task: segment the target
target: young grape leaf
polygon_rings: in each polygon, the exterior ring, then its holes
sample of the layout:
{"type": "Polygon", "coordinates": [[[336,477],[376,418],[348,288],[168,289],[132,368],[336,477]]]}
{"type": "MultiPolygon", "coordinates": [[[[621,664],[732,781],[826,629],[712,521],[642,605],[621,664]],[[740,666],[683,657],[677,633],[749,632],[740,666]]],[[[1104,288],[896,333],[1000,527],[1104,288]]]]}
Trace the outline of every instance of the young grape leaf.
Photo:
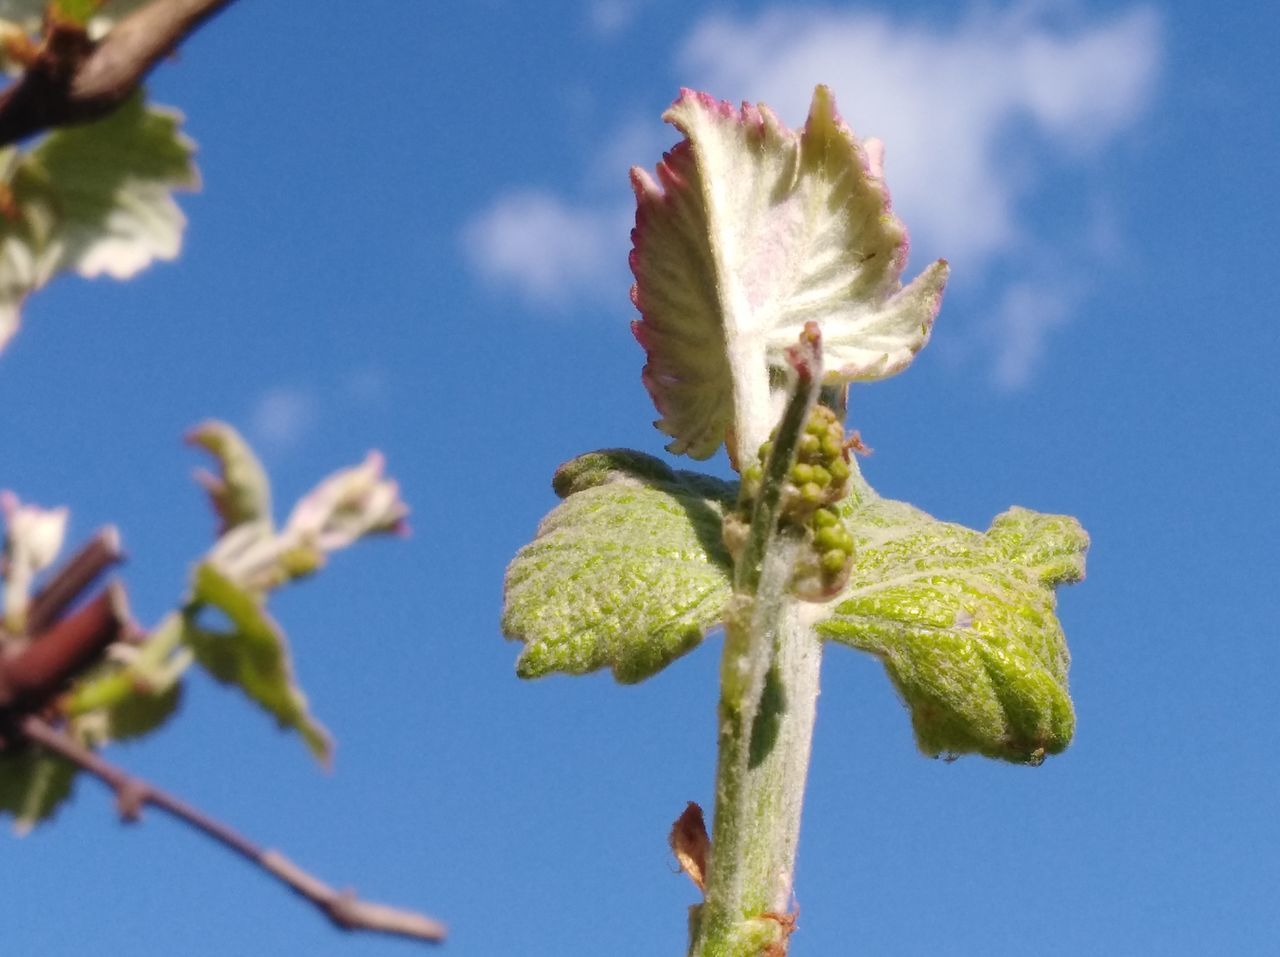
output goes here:
{"type": "Polygon", "coordinates": [[[556,672],[582,674],[610,666],[619,682],[632,683],[645,679],[694,647],[721,618],[730,594],[730,559],[721,541],[722,518],[736,500],[736,485],[689,473],[674,471],[656,458],[627,450],[607,450],[582,456],[559,468],[552,485],[564,501],[542,521],[534,541],[519,551],[506,573],[503,634],[526,643],[516,667],[520,677],[533,678],[556,672]]]}
{"type": "Polygon", "coordinates": [[[147,676],[147,667],[115,660],[106,661],[76,681],[63,699],[62,708],[68,717],[71,730],[76,738],[92,746],[144,736],[157,729],[176,713],[182,694],[181,676],[192,657],[188,650],[176,661],[163,664],[164,678],[153,687],[147,676]]]}
{"type": "Polygon", "coordinates": [[[632,329],[648,355],[643,380],[662,418],[655,425],[673,439],[667,450],[705,460],[732,434],[741,447],[729,449],[736,460],[755,450],[774,422],[769,407],[769,369],[784,366],[784,353],[811,319],[822,328],[828,384],[886,377],[904,369],[927,341],[947,277],[946,262],[936,262],[905,289],[900,285],[908,247],[905,227],[891,214],[877,149],[867,152],[840,118],[828,89],[818,86],[804,130],[797,133],[783,126],[766,106],[736,108],[687,89],[663,117],[686,136],[657,166],[657,182],[639,167],[631,171],[637,206],[631,263],[636,280],[632,295],[641,316],[632,329]]]}
{"type": "Polygon", "coordinates": [[[224,422],[209,420],[190,430],[185,437],[187,442],[205,449],[218,460],[220,475],[201,469],[196,472],[196,480],[205,490],[220,521],[219,536],[244,523],[263,521],[269,529],[272,524],[270,483],[262,464],[250,446],[234,428],[224,422]]]}
{"type": "Polygon", "coordinates": [[[24,834],[37,824],[51,817],[62,802],[70,796],[76,768],[63,759],[32,746],[0,753],[0,812],[13,816],[15,829],[24,834]]]}
{"type": "MultiPolygon", "coordinates": [[[[998,517],[986,534],[937,520],[907,504],[879,498],[855,472],[842,516],[856,543],[849,583],[839,597],[820,608],[817,633],[879,656],[909,707],[921,750],[933,755],[975,753],[1032,764],[1067,747],[1074,729],[1074,713],[1067,689],[1068,650],[1055,611],[1054,587],[1082,579],[1088,538],[1074,519],[1015,508],[998,517]]],[[[670,469],[659,460],[637,452],[610,449],[575,459],[558,470],[553,487],[564,500],[543,522],[534,541],[519,552],[507,572],[503,633],[527,643],[516,668],[523,678],[558,672],[581,674],[609,666],[621,682],[641,681],[696,645],[723,617],[731,595],[731,561],[720,539],[724,516],[736,501],[737,485],[670,469]]]]}
{"type": "Polygon", "coordinates": [[[1036,763],[1068,746],[1074,729],[1074,712],[1067,688],[1069,655],[1063,631],[1055,615],[1055,586],[1082,580],[1088,537],[1075,519],[1015,508],[997,517],[986,534],[937,520],[906,504],[882,499],[869,494],[846,507],[846,521],[857,542],[849,589],[831,605],[834,615],[816,626],[818,633],[879,656],[910,710],[918,745],[928,755],[976,753],[1022,763],[1036,763]]]}
{"type": "Polygon", "coordinates": [[[61,271],[73,271],[89,279],[105,274],[117,279],[128,279],[156,260],[173,260],[180,248],[185,219],[173,198],[174,190],[197,188],[199,179],[192,158],[194,144],[178,132],[178,114],[146,106],[140,93],[107,117],[87,125],[56,130],[27,152],[12,148],[0,151],[0,348],[17,328],[23,299],[61,271]]]}
{"type": "Polygon", "coordinates": [[[332,742],[325,729],[309,715],[305,696],[294,682],[287,644],[282,632],[263,607],[261,597],[242,588],[207,561],[196,568],[193,583],[192,601],[221,611],[232,627],[227,631],[202,628],[189,621],[182,638],[201,665],[220,682],[238,685],[246,695],[275,717],[280,726],[298,731],[313,754],[324,763],[331,757],[332,742]]]}

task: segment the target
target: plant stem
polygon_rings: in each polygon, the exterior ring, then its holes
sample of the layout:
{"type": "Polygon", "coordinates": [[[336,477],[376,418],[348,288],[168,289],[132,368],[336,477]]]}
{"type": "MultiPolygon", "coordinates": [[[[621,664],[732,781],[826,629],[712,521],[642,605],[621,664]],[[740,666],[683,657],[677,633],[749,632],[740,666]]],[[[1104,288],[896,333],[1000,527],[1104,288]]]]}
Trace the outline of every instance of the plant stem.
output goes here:
{"type": "Polygon", "coordinates": [[[121,817],[127,821],[136,820],[145,804],[157,807],[181,822],[196,829],[248,861],[262,868],[319,909],[342,930],[369,930],[435,943],[444,939],[446,931],[442,924],[421,914],[359,900],[350,891],[338,891],[302,869],[276,850],[261,848],[236,831],[170,794],[108,762],[61,731],[37,717],[28,715],[17,725],[22,736],[99,778],[115,792],[121,817]]]}
{"type": "Polygon", "coordinates": [[[76,600],[102,572],[123,559],[119,531],[113,526],[107,526],[99,531],[51,574],[46,584],[32,598],[26,616],[26,632],[31,635],[38,634],[53,624],[76,600]]]}
{"type": "Polygon", "coordinates": [[[806,622],[803,604],[789,592],[801,538],[777,526],[781,487],[795,461],[797,443],[816,399],[821,379],[820,339],[815,328],[791,355],[796,377],[772,446],[754,511],[747,546],[735,572],[735,601],[725,623],[725,647],[722,661],[716,801],[705,901],[692,922],[690,957],[757,957],[765,953],[785,953],[801,812],[818,692],[821,646],[806,622]]]}
{"type": "Polygon", "coordinates": [[[100,119],[127,101],[154,66],[211,17],[234,0],[154,0],[123,17],[100,42],[90,43],[82,28],[66,25],[57,26],[64,34],[79,32],[79,42],[47,45],[23,74],[0,93],[0,146],[12,144],[42,130],[100,119]]]}

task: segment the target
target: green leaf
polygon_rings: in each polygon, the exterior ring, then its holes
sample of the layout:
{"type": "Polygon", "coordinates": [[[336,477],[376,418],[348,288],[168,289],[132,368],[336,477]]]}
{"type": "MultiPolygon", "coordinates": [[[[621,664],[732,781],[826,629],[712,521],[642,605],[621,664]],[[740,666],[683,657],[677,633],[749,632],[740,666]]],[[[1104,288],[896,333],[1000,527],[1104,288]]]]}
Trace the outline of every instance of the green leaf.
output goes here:
{"type": "Polygon", "coordinates": [[[818,86],[804,130],[787,129],[767,107],[734,106],[686,89],[663,117],[686,136],[657,167],[657,181],[638,168],[631,172],[638,205],[631,264],[637,281],[632,296],[643,317],[632,328],[648,356],[643,378],[660,415],[657,427],[673,439],[668,451],[707,459],[731,433],[740,445],[729,452],[740,462],[756,449],[774,422],[769,405],[769,369],[784,366],[784,355],[809,320],[819,323],[823,337],[827,384],[886,377],[904,369],[928,340],[947,276],[946,262],[936,262],[905,289],[900,285],[908,246],[906,228],[891,214],[878,149],[863,148],[840,118],[828,89],[818,86]]]}
{"type": "Polygon", "coordinates": [[[218,460],[220,476],[201,470],[196,473],[196,479],[205,490],[220,521],[220,535],[243,523],[263,521],[269,528],[272,520],[270,483],[264,468],[250,446],[234,428],[223,422],[210,419],[187,432],[186,442],[206,449],[218,460]]]}
{"type": "Polygon", "coordinates": [[[559,468],[552,485],[564,501],[543,520],[534,541],[519,551],[506,573],[503,634],[526,643],[516,667],[520,677],[538,677],[555,672],[582,674],[610,666],[617,680],[631,684],[650,676],[695,646],[720,619],[731,594],[730,559],[720,538],[723,515],[736,499],[737,485],[686,472],[675,472],[656,458],[628,450],[607,450],[582,456],[559,468]]]}
{"type": "Polygon", "coordinates": [[[107,117],[95,123],[54,131],[29,152],[7,151],[0,155],[5,180],[0,185],[0,327],[0,346],[16,329],[24,297],[64,270],[89,278],[106,275],[127,280],[157,259],[170,260],[178,255],[186,220],[173,198],[174,190],[198,187],[198,175],[192,160],[193,144],[178,132],[178,114],[146,106],[140,93],[107,117]]]}
{"type": "Polygon", "coordinates": [[[197,566],[193,584],[193,601],[217,609],[225,615],[232,627],[226,632],[202,628],[190,622],[182,637],[200,664],[218,681],[239,686],[248,697],[274,716],[281,726],[299,731],[314,756],[327,763],[331,755],[331,741],[325,729],[309,715],[305,696],[294,682],[288,649],[283,633],[266,612],[258,596],[238,586],[207,561],[197,566]]]}
{"type": "MultiPolygon", "coordinates": [[[[91,36],[100,37],[118,20],[152,0],[75,0],[56,0],[56,4],[64,18],[78,22],[89,22],[91,36]]],[[[50,5],[49,0],[0,0],[0,20],[6,20],[34,33],[38,31],[46,8],[50,5]]]]}
{"type": "Polygon", "coordinates": [[[77,768],[61,758],[32,746],[0,754],[0,813],[7,813],[15,818],[15,827],[19,833],[26,833],[36,824],[50,818],[62,802],[70,796],[77,768]]]}
{"type": "Polygon", "coordinates": [[[68,714],[72,729],[77,739],[94,746],[143,736],[157,729],[176,713],[182,697],[181,671],[190,660],[190,652],[184,652],[185,660],[181,665],[172,668],[171,680],[154,689],[148,687],[141,670],[118,661],[106,662],[77,681],[64,699],[63,709],[68,714]]]}
{"type": "Polygon", "coordinates": [[[846,521],[857,542],[849,589],[833,605],[834,616],[816,625],[818,633],[879,656],[910,711],[919,748],[930,755],[974,753],[1031,764],[1066,748],[1074,731],[1074,712],[1067,688],[1069,652],[1055,612],[1055,586],[1082,580],[1088,537],[1075,519],[1014,508],[998,517],[986,533],[939,521],[911,506],[867,495],[846,507],[846,521]]]}
{"type": "Polygon", "coordinates": [[[50,13],[64,23],[72,23],[82,27],[86,26],[102,4],[102,0],[50,0],[49,5],[50,13]]]}
{"type": "MultiPolygon", "coordinates": [[[[181,700],[183,685],[175,683],[162,691],[156,692],[137,691],[125,697],[112,707],[102,710],[103,725],[95,730],[102,741],[121,741],[143,736],[157,729],[175,714],[181,700]]],[[[87,734],[83,722],[77,722],[77,731],[82,738],[87,734]]]]}

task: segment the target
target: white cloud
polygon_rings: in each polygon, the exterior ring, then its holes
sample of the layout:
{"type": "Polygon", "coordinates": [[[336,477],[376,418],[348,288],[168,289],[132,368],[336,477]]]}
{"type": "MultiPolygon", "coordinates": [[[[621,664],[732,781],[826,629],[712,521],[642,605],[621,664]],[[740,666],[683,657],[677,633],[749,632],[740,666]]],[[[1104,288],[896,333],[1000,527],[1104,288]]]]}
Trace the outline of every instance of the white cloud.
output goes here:
{"type": "Polygon", "coordinates": [[[351,404],[359,408],[382,408],[388,405],[390,394],[390,382],[385,369],[375,365],[366,365],[353,370],[342,377],[342,387],[343,397],[351,404]]]}
{"type": "Polygon", "coordinates": [[[991,326],[987,331],[992,346],[993,358],[992,374],[995,385],[1004,391],[1015,391],[1026,386],[1043,356],[1049,332],[1067,323],[1077,297],[1043,283],[1019,282],[1008,287],[991,317],[991,326]]]}
{"type": "MultiPolygon", "coordinates": [[[[1161,21],[1152,8],[1139,5],[1105,19],[1089,18],[1073,0],[1020,0],[1002,9],[975,0],[952,20],[908,20],[863,9],[796,10],[779,6],[752,17],[708,16],[695,25],[676,58],[678,81],[730,100],[766,101],[791,126],[802,122],[815,84],[824,83],[834,89],[846,118],[860,136],[875,136],[887,142],[886,173],[896,211],[911,231],[916,263],[943,256],[953,262],[952,300],[976,289],[998,305],[968,333],[983,341],[997,386],[1012,390],[1028,382],[1050,329],[1065,324],[1081,296],[1034,294],[1027,283],[1010,284],[1007,275],[1060,277],[1069,271],[1086,272],[1123,243],[1101,197],[1090,191],[1088,173],[1101,166],[1107,150],[1144,115],[1153,97],[1162,58],[1161,21]],[[1049,235],[1031,224],[1027,207],[1047,174],[1068,169],[1080,184],[1085,238],[1049,235]]],[[[632,218],[630,207],[572,202],[547,191],[520,191],[501,197],[466,228],[463,239],[473,267],[488,280],[514,288],[531,306],[556,306],[581,298],[616,294],[632,218]]],[[[601,163],[652,165],[674,136],[654,145],[654,125],[620,121],[583,171],[595,183],[601,163]]],[[[600,25],[621,17],[631,3],[602,0],[591,8],[600,25]]]]}
{"type": "Polygon", "coordinates": [[[1155,11],[1142,5],[1104,20],[1083,20],[1072,4],[1025,0],[1001,10],[976,3],[951,26],[925,21],[909,22],[866,11],[768,11],[750,20],[714,15],[695,27],[678,59],[689,82],[722,98],[767,102],[788,122],[801,121],[815,85],[825,83],[835,91],[847,120],[859,135],[880,137],[887,143],[886,176],[897,212],[910,229],[918,262],[942,256],[953,262],[952,296],[978,288],[998,305],[970,332],[987,355],[994,385],[1007,391],[1024,387],[1044,354],[1048,332],[1067,323],[1081,297],[1056,290],[1063,272],[1087,269],[1080,256],[1100,257],[1119,246],[1114,223],[1096,196],[1083,194],[1078,205],[1091,211],[1088,242],[1045,234],[1029,225],[1024,206],[1048,171],[1097,167],[1111,143],[1140,118],[1152,99],[1161,61],[1161,25],[1155,11]],[[1012,272],[1055,280],[1011,283],[1000,278],[1012,272]]]}
{"type": "Polygon", "coordinates": [[[613,37],[625,30],[633,21],[641,4],[636,0],[592,0],[588,5],[588,19],[593,30],[602,37],[613,37]]]}
{"type": "Polygon", "coordinates": [[[928,253],[952,259],[958,282],[980,273],[991,258],[1018,243],[1024,234],[1017,207],[1038,176],[1038,163],[1024,129],[1072,162],[1094,153],[1139,116],[1149,100],[1157,72],[1160,48],[1159,20],[1149,8],[1137,8],[1108,21],[1055,30],[1042,3],[1021,3],[1001,13],[980,5],[952,27],[899,21],[867,11],[767,12],[749,21],[715,15],[695,27],[678,60],[691,84],[726,99],[768,102],[785,120],[797,124],[805,114],[814,86],[823,82],[835,91],[845,116],[860,136],[876,136],[887,143],[886,175],[899,213],[928,253]]]}
{"type": "Polygon", "coordinates": [[[474,269],[489,281],[512,288],[532,306],[558,307],[584,296],[599,296],[602,277],[607,277],[625,257],[625,243],[633,214],[627,209],[601,209],[590,206],[575,206],[547,191],[520,191],[501,196],[463,230],[463,247],[474,269]]]}
{"type": "Polygon", "coordinates": [[[274,387],[261,395],[254,404],[249,417],[250,429],[257,443],[265,447],[281,450],[297,446],[316,425],[318,417],[318,402],[314,393],[309,390],[289,387],[274,387]]]}

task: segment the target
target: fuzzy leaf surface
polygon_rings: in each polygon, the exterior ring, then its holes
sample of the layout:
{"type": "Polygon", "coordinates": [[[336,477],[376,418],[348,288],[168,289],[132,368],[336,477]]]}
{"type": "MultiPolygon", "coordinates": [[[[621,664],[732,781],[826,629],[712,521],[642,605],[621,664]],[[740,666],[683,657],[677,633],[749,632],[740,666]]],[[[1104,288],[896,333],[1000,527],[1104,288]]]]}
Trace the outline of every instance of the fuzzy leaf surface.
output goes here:
{"type": "Polygon", "coordinates": [[[645,679],[697,645],[709,629],[720,621],[731,593],[731,561],[720,539],[723,514],[736,500],[737,485],[686,472],[674,471],[654,457],[626,450],[609,450],[584,455],[559,468],[552,485],[564,501],[542,521],[534,541],[521,549],[507,570],[502,625],[505,636],[526,642],[516,667],[520,677],[533,678],[557,672],[582,674],[609,666],[618,680],[627,684],[645,679]]]}
{"type": "Polygon", "coordinates": [[[280,726],[298,731],[311,751],[319,760],[327,762],[331,754],[331,739],[323,727],[310,716],[305,696],[294,682],[288,648],[284,635],[262,605],[260,596],[243,589],[207,561],[197,566],[193,582],[193,601],[221,611],[231,625],[229,632],[189,625],[182,638],[201,665],[218,681],[235,685],[276,719],[280,726]]]}
{"type": "Polygon", "coordinates": [[[731,432],[752,452],[771,427],[768,369],[784,365],[784,353],[811,319],[821,325],[829,383],[883,378],[905,368],[928,339],[946,281],[947,265],[940,260],[904,289],[901,282],[908,246],[906,229],[891,213],[877,153],[870,156],[841,119],[826,87],[817,88],[804,130],[792,132],[766,106],[738,108],[686,89],[663,117],[685,135],[657,167],[657,180],[638,168],[631,170],[637,205],[631,264],[636,280],[632,297],[642,316],[632,327],[648,358],[642,378],[662,418],[655,425],[674,440],[667,449],[701,459],[711,456],[731,432]]]}
{"type": "Polygon", "coordinates": [[[156,260],[171,260],[178,255],[186,220],[173,197],[175,190],[196,188],[199,179],[192,158],[194,145],[178,131],[178,114],[146,106],[140,94],[107,117],[92,124],[53,131],[28,152],[12,148],[0,152],[4,215],[0,217],[0,346],[16,331],[24,298],[60,272],[71,271],[89,279],[104,275],[119,279],[129,279],[156,260]]]}
{"type": "Polygon", "coordinates": [[[1069,652],[1056,613],[1055,587],[1083,579],[1088,537],[1075,519],[1014,508],[997,517],[985,534],[935,519],[907,504],[877,498],[869,492],[847,507],[846,521],[857,543],[849,588],[831,607],[835,615],[817,625],[817,633],[879,656],[910,711],[919,748],[929,755],[975,753],[1022,763],[1034,763],[1068,746],[1074,729],[1074,713],[1067,687],[1069,652]]]}

